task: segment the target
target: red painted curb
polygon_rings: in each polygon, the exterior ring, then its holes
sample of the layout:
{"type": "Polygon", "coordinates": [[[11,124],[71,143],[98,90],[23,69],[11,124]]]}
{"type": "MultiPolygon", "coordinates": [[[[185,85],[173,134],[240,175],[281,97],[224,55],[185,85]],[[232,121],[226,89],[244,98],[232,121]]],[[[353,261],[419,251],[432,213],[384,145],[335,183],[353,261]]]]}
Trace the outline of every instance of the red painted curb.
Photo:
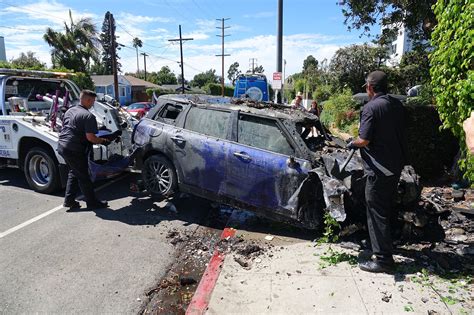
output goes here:
{"type": "MultiPolygon", "coordinates": [[[[188,307],[186,311],[186,315],[194,315],[203,314],[206,310],[209,303],[212,292],[215,286],[218,279],[225,256],[225,253],[221,253],[217,250],[215,250],[213,255],[198,286],[188,307]]],[[[232,228],[225,228],[222,233],[220,239],[226,239],[235,236],[236,230],[232,228]]]]}

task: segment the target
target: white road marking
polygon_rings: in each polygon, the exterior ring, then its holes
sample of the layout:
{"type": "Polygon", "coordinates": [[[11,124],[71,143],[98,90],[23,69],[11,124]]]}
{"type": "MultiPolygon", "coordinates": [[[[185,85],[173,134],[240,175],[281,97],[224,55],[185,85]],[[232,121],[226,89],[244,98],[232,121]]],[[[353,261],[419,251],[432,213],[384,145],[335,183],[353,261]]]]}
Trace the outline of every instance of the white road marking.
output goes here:
{"type": "MultiPolygon", "coordinates": [[[[63,205],[60,205],[39,215],[16,226],[4,232],[0,233],[0,239],[25,227],[47,216],[64,208],[63,205]]],[[[112,180],[94,190],[98,191],[105,188],[122,179],[126,177],[129,174],[125,174],[125,175],[117,177],[117,178],[112,180]]],[[[79,199],[83,197],[82,195],[77,198],[79,199]]]]}

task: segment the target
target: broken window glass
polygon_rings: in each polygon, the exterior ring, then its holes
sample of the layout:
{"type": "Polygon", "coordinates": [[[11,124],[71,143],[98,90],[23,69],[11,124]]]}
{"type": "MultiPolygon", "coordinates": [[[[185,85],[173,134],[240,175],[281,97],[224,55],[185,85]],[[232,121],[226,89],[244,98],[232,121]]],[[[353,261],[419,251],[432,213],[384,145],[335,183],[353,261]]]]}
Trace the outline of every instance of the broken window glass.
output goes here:
{"type": "Polygon", "coordinates": [[[160,114],[159,117],[171,120],[174,122],[182,111],[182,106],[173,104],[166,104],[164,109],[163,110],[160,114]]]}
{"type": "Polygon", "coordinates": [[[227,131],[228,126],[230,117],[230,112],[221,111],[205,109],[194,107],[190,109],[190,110],[186,118],[185,127],[186,129],[214,137],[226,139],[227,131]]]}
{"type": "Polygon", "coordinates": [[[294,150],[290,145],[282,132],[277,125],[276,121],[248,115],[243,114],[239,115],[238,132],[238,142],[247,145],[286,155],[294,155],[294,150]]]}

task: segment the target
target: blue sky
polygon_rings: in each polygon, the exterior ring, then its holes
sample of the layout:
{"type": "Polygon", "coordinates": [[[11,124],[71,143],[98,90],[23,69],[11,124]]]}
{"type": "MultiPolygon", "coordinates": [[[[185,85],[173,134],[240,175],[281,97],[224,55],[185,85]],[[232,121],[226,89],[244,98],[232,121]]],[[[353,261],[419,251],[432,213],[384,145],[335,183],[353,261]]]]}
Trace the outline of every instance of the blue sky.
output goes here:
{"type": "MultiPolygon", "coordinates": [[[[0,36],[5,36],[7,59],[17,57],[21,52],[32,51],[44,62],[50,64],[49,46],[41,39],[47,26],[61,31],[65,19],[68,18],[68,9],[72,10],[73,18],[91,17],[100,30],[106,10],[113,13],[117,23],[118,42],[127,46],[119,52],[123,72],[135,72],[137,67],[135,50],[130,48],[133,37],[137,36],[143,40],[145,46],[140,50],[150,55],[147,61],[147,71],[157,71],[164,65],[168,65],[175,73],[179,73],[179,45],[170,43],[168,39],[178,37],[178,24],[182,25],[183,35],[195,39],[184,44],[185,78],[190,79],[197,73],[213,68],[221,73],[221,60],[214,55],[221,53],[220,38],[215,36],[221,32],[215,27],[220,25],[216,18],[230,18],[225,24],[231,27],[225,31],[232,36],[226,38],[226,50],[231,56],[226,58],[225,69],[233,62],[238,61],[242,70],[247,70],[250,58],[256,58],[259,65],[263,65],[266,74],[270,75],[276,69],[276,20],[277,0],[241,0],[237,1],[211,0],[178,0],[92,1],[88,0],[78,1],[65,0],[43,1],[27,1],[0,0],[0,36]]],[[[359,38],[360,31],[348,32],[340,9],[335,0],[285,0],[284,5],[284,43],[283,54],[287,62],[286,75],[300,71],[305,57],[311,54],[321,61],[325,58],[329,60],[336,50],[343,46],[367,41],[367,37],[359,38]]],[[[143,58],[140,58],[140,68],[143,68],[143,58]]]]}

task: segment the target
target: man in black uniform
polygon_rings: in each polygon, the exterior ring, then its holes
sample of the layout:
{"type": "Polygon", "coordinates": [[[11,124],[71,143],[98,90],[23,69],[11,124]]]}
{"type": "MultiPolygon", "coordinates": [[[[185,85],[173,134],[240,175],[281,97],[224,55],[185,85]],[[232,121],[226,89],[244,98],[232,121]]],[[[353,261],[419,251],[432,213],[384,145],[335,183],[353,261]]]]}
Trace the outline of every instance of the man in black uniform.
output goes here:
{"type": "Polygon", "coordinates": [[[80,95],[80,105],[74,106],[67,110],[64,116],[62,129],[59,135],[58,153],[63,157],[70,170],[69,170],[64,203],[64,207],[73,208],[80,208],[80,204],[75,199],[77,195],[79,187],[84,195],[88,209],[104,208],[108,206],[107,202],[99,201],[96,197],[91,179],[90,180],[88,165],[88,156],[92,148],[92,144],[108,144],[108,140],[95,136],[98,131],[96,117],[88,111],[94,104],[96,96],[95,92],[87,90],[83,90],[80,95]]]}
{"type": "Polygon", "coordinates": [[[381,71],[374,71],[368,75],[365,86],[370,100],[363,108],[360,115],[359,137],[347,146],[352,149],[360,148],[367,180],[365,192],[367,211],[367,221],[372,250],[372,259],[358,265],[362,270],[373,272],[386,272],[391,270],[394,265],[392,254],[392,241],[390,227],[390,218],[394,216],[394,199],[401,171],[404,165],[405,158],[404,120],[405,112],[401,102],[387,94],[387,75],[381,71]]]}

